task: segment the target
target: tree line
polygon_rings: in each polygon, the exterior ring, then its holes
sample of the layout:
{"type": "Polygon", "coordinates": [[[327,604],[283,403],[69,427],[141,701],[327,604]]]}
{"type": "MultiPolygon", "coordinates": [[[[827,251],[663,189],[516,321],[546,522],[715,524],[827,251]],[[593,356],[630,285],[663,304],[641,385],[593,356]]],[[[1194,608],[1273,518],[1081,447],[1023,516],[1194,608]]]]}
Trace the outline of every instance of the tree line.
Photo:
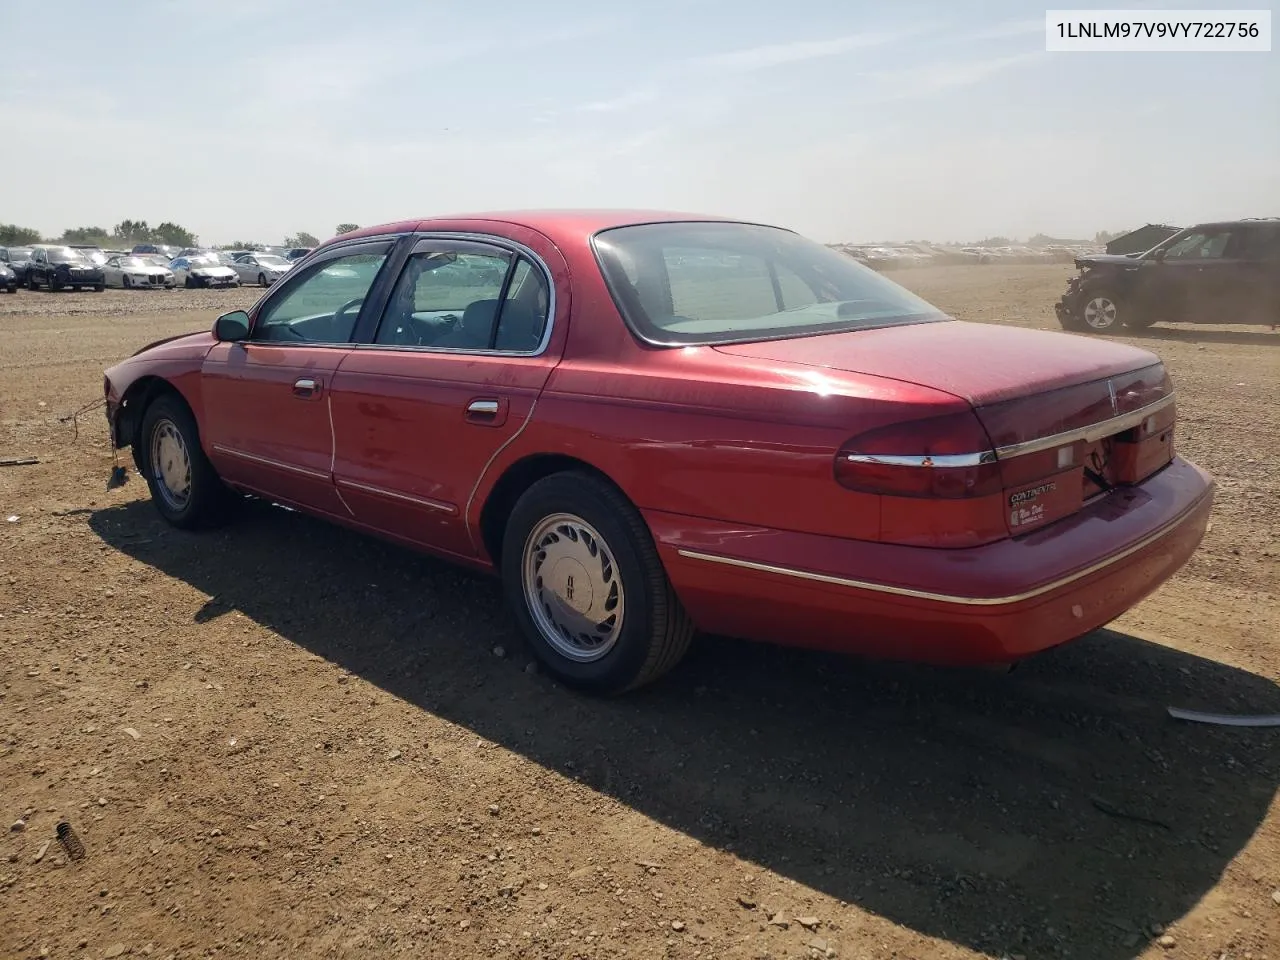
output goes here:
{"type": "MultiPolygon", "coordinates": [[[[153,227],[144,220],[124,220],[109,229],[98,226],[68,228],[58,237],[45,238],[39,230],[14,224],[0,223],[0,246],[24,246],[43,242],[129,248],[136,244],[166,244],[182,248],[199,246],[197,235],[181,225],[166,221],[153,227]]],[[[282,245],[288,247],[316,247],[320,242],[317,237],[305,231],[300,231],[285,238],[282,245]]],[[[254,249],[266,246],[260,242],[238,242],[224,245],[223,249],[254,249]]],[[[359,229],[358,224],[344,223],[337,226],[335,233],[340,235],[359,229]]]]}

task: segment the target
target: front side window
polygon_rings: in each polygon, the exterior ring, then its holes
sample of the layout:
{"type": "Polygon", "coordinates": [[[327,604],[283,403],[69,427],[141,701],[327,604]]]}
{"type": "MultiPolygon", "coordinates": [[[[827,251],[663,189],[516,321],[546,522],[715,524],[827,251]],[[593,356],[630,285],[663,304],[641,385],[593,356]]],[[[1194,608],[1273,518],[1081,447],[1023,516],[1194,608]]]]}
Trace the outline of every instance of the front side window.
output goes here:
{"type": "Polygon", "coordinates": [[[1222,257],[1231,236],[1229,231],[1192,231],[1166,248],[1164,255],[1165,260],[1188,259],[1216,259],[1222,257]]]}
{"type": "Polygon", "coordinates": [[[674,222],[617,227],[599,233],[593,241],[604,277],[622,314],[635,332],[651,343],[668,345],[709,344],[772,339],[948,319],[939,309],[849,257],[784,229],[746,224],[714,222],[674,222]]]}
{"type": "Polygon", "coordinates": [[[316,264],[297,277],[291,277],[288,286],[267,302],[257,316],[252,335],[254,340],[325,343],[348,343],[362,306],[386,260],[391,244],[387,242],[371,246],[316,264]]]}

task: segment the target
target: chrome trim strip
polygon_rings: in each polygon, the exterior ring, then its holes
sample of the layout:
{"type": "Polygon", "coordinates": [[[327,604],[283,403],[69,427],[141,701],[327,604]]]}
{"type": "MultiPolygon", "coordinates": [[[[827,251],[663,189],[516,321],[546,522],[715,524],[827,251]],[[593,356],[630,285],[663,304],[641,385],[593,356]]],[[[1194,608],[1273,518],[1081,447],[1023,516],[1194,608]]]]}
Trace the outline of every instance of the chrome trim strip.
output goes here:
{"type": "Polygon", "coordinates": [[[929,456],[927,455],[884,455],[851,453],[843,456],[844,461],[855,463],[882,464],[888,465],[951,468],[973,467],[989,463],[996,463],[996,452],[988,450],[980,453],[929,456]]]}
{"type": "Polygon", "coordinates": [[[1029,454],[1080,441],[1091,442],[1138,425],[1147,417],[1174,403],[1176,394],[1172,392],[1164,397],[1139,409],[1102,422],[1064,432],[1056,435],[996,448],[997,457],[1002,460],[1029,454]]]}
{"type": "Polygon", "coordinates": [[[791,577],[799,579],[879,593],[965,606],[995,606],[1010,605],[1038,597],[1074,583],[1119,562],[1140,551],[1182,524],[1202,504],[1203,496],[1176,518],[1122,551],[1066,576],[1018,594],[1000,597],[972,597],[944,594],[834,576],[683,549],[677,551],[681,557],[791,577]]]}
{"type": "Polygon", "coordinates": [[[348,480],[337,480],[338,486],[356,490],[425,507],[440,512],[451,514],[457,514],[457,509],[454,505],[434,500],[407,495],[376,486],[368,485],[348,480]]]}
{"type": "Polygon", "coordinates": [[[882,455],[850,453],[841,458],[850,463],[875,463],[899,466],[929,466],[945,468],[965,468],[1035,453],[1080,441],[1091,442],[1138,425],[1148,417],[1175,402],[1175,393],[1171,393],[1139,409],[1104,421],[1050,436],[976,453],[932,456],[920,455],[882,455]]]}
{"type": "Polygon", "coordinates": [[[224,454],[308,477],[327,481],[331,480],[331,475],[321,472],[285,463],[275,460],[251,454],[218,444],[212,444],[212,449],[224,454]]]}
{"type": "Polygon", "coordinates": [[[486,462],[467,499],[463,517],[473,549],[479,554],[481,550],[481,544],[477,542],[476,532],[468,521],[474,501],[480,486],[492,465],[507,448],[518,439],[527,427],[533,420],[541,394],[534,397],[525,420],[513,434],[496,449],[486,462]]]}

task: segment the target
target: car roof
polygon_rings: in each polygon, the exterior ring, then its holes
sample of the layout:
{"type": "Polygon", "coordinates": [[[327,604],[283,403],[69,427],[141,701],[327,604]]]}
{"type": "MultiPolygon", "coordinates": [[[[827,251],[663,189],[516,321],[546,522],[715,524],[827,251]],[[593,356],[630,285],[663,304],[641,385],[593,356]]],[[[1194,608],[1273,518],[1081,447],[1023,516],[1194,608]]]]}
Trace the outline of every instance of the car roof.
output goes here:
{"type": "Polygon", "coordinates": [[[1190,229],[1196,230],[1211,229],[1221,229],[1256,224],[1273,224],[1280,223],[1280,217],[1260,217],[1256,218],[1244,218],[1233,220],[1200,222],[1190,229]]]}
{"type": "Polygon", "coordinates": [[[328,242],[397,233],[431,230],[435,225],[496,222],[525,227],[538,231],[554,241],[585,240],[603,230],[615,227],[652,223],[675,222],[749,222],[722,216],[672,211],[603,208],[599,209],[536,209],[463,213],[400,221],[362,228],[334,238],[328,242]]]}

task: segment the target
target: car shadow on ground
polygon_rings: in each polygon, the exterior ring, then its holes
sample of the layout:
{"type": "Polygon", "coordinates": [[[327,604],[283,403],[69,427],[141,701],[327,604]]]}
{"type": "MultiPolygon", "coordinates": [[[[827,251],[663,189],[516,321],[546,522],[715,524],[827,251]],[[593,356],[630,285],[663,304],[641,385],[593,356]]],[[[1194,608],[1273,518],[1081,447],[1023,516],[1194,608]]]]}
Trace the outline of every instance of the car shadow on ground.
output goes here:
{"type": "Polygon", "coordinates": [[[1213,330],[1202,325],[1191,328],[1177,328],[1157,325],[1143,330],[1125,330],[1123,335],[1140,340],[1159,341],[1198,344],[1229,344],[1249,346],[1280,346],[1280,334],[1262,326],[1256,331],[1213,330]]]}
{"type": "Polygon", "coordinates": [[[89,525],[108,545],[214,598],[194,617],[197,625],[234,610],[415,706],[435,713],[552,770],[577,778],[678,831],[927,935],[998,955],[1003,950],[1117,960],[1143,951],[1154,925],[1174,922],[1208,891],[1266,817],[1280,772],[1273,731],[1214,727],[1171,720],[1166,705],[1239,712],[1280,712],[1277,685],[1238,669],[1106,630],[1027,663],[1011,675],[861,663],[847,658],[711,638],[700,639],[682,665],[654,686],[612,701],[581,697],[525,669],[522,655],[495,658],[492,647],[520,650],[495,582],[302,516],[252,501],[229,529],[197,535],[168,530],[145,501],[96,511],[89,525]]]}

